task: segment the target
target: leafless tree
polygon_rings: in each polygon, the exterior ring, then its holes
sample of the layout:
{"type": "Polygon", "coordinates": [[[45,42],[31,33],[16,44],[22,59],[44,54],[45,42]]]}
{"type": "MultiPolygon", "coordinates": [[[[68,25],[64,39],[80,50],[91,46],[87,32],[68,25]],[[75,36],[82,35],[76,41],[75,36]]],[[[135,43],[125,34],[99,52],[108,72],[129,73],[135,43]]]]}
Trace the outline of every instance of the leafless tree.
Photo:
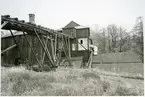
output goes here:
{"type": "Polygon", "coordinates": [[[135,48],[136,46],[135,51],[138,55],[140,55],[142,62],[144,61],[143,58],[144,54],[143,56],[143,17],[138,17],[136,21],[135,28],[134,26],[134,31],[136,35],[136,41],[135,39],[136,44],[135,48]]]}
{"type": "Polygon", "coordinates": [[[108,37],[109,41],[108,39],[109,48],[109,52],[115,52],[116,45],[117,41],[118,34],[118,30],[116,25],[112,24],[113,25],[108,25],[107,29],[108,35],[108,37]]]}
{"type": "Polygon", "coordinates": [[[131,50],[131,37],[129,33],[128,34],[127,30],[122,27],[117,27],[117,26],[113,24],[114,25],[109,25],[105,28],[99,29],[101,30],[96,30],[94,34],[92,34],[93,43],[95,44],[99,44],[98,49],[99,47],[99,51],[100,53],[104,53],[119,52],[117,51],[121,52],[124,52],[130,50],[131,50]]]}
{"type": "Polygon", "coordinates": [[[124,48],[123,47],[126,46],[125,48],[129,48],[130,50],[129,46],[130,48],[130,37],[126,30],[127,29],[125,29],[121,27],[119,27],[118,30],[118,36],[119,46],[118,44],[119,48],[119,52],[126,51],[122,49],[124,48]]]}

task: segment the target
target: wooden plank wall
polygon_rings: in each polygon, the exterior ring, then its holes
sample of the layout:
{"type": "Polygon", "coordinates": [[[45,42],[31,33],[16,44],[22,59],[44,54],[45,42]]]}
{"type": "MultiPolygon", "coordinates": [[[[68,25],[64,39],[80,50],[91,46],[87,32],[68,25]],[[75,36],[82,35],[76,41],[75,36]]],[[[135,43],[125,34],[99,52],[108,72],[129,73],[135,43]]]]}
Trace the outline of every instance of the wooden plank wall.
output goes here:
{"type": "MultiPolygon", "coordinates": [[[[2,60],[1,63],[3,65],[7,65],[5,64],[12,65],[13,65],[15,61],[15,58],[21,57],[22,61],[22,64],[37,64],[37,62],[34,57],[34,56],[31,51],[31,50],[28,45],[27,41],[25,40],[24,36],[20,35],[15,37],[17,42],[18,42],[20,49],[21,53],[16,49],[18,48],[14,48],[8,51],[2,55],[1,60],[2,60]]],[[[32,45],[36,55],[37,55],[37,57],[39,60],[40,61],[43,55],[43,51],[44,52],[38,41],[39,40],[35,37],[37,36],[31,35],[27,35],[27,37],[29,40],[31,45],[32,45]]],[[[3,50],[10,46],[14,44],[13,38],[11,37],[5,37],[7,38],[2,38],[1,41],[1,50],[3,50]]],[[[49,50],[51,55],[52,55],[51,43],[49,39],[47,46],[49,50]]],[[[47,63],[48,60],[45,56],[44,63],[44,64],[47,63]]]]}

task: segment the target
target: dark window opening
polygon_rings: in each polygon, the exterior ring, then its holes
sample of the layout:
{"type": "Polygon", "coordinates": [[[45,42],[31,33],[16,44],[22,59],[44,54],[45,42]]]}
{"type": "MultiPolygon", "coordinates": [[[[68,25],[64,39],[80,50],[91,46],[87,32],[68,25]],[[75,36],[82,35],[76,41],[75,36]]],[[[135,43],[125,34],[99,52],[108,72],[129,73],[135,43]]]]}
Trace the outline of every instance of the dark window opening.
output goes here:
{"type": "Polygon", "coordinates": [[[80,43],[83,44],[83,40],[81,40],[80,43]]]}

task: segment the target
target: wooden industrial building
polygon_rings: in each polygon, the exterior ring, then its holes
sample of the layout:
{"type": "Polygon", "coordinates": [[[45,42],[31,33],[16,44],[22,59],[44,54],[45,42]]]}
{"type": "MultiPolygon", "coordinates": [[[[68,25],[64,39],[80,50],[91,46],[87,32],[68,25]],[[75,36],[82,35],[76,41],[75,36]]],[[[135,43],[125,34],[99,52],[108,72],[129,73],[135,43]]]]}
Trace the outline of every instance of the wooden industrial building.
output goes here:
{"type": "MultiPolygon", "coordinates": [[[[36,36],[32,34],[27,34],[26,32],[26,35],[29,41],[35,52],[36,57],[31,53],[33,53],[29,47],[29,45],[24,37],[23,33],[20,31],[15,31],[14,34],[15,39],[17,42],[18,46],[17,46],[10,50],[6,52],[1,54],[1,64],[4,65],[14,65],[19,64],[18,62],[20,62],[20,64],[23,64],[32,65],[37,64],[36,58],[35,57],[41,61],[42,61],[44,53],[42,46],[40,45],[36,36]]],[[[89,49],[90,42],[90,38],[89,40],[90,35],[90,31],[88,27],[84,27],[72,21],[70,23],[60,30],[59,30],[56,32],[62,33],[69,36],[74,37],[70,39],[70,48],[64,48],[67,50],[71,49],[70,50],[70,52],[68,51],[70,54],[69,58],[70,56],[69,62],[70,60],[72,61],[77,57],[82,57],[79,61],[84,59],[84,60],[88,61],[90,52],[90,47],[89,49]]],[[[68,45],[67,42],[68,42],[67,38],[64,38],[64,40],[58,39],[56,40],[59,41],[56,45],[56,57],[57,53],[60,59],[59,60],[67,59],[66,52],[62,51],[61,49],[64,45],[68,45]],[[65,44],[61,42],[66,41],[66,44],[65,44]]],[[[3,50],[12,45],[16,43],[11,35],[8,35],[6,36],[1,37],[1,50],[3,50]]],[[[52,45],[51,42],[53,43],[53,46],[56,43],[51,40],[50,39],[47,43],[47,48],[49,49],[51,56],[54,56],[54,48],[51,48],[52,45]]],[[[44,57],[44,62],[41,63],[46,64],[47,64],[47,60],[48,61],[46,57],[44,57]]],[[[46,42],[46,38],[40,36],[44,43],[46,42]]]]}
{"type": "Polygon", "coordinates": [[[85,56],[87,53],[88,55],[89,50],[89,46],[91,42],[90,41],[90,32],[89,27],[87,27],[81,26],[73,21],[70,22],[70,23],[65,26],[65,27],[58,31],[61,33],[64,33],[73,37],[75,38],[71,39],[71,53],[72,57],[85,56]]]}

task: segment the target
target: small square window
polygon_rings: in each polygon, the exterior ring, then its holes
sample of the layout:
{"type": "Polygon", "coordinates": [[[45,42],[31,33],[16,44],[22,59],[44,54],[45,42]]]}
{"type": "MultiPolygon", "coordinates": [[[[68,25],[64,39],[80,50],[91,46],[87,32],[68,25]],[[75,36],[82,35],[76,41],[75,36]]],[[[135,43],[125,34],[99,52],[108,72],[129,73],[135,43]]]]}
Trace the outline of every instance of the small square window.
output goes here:
{"type": "Polygon", "coordinates": [[[83,44],[83,40],[80,40],[80,43],[83,44]]]}

